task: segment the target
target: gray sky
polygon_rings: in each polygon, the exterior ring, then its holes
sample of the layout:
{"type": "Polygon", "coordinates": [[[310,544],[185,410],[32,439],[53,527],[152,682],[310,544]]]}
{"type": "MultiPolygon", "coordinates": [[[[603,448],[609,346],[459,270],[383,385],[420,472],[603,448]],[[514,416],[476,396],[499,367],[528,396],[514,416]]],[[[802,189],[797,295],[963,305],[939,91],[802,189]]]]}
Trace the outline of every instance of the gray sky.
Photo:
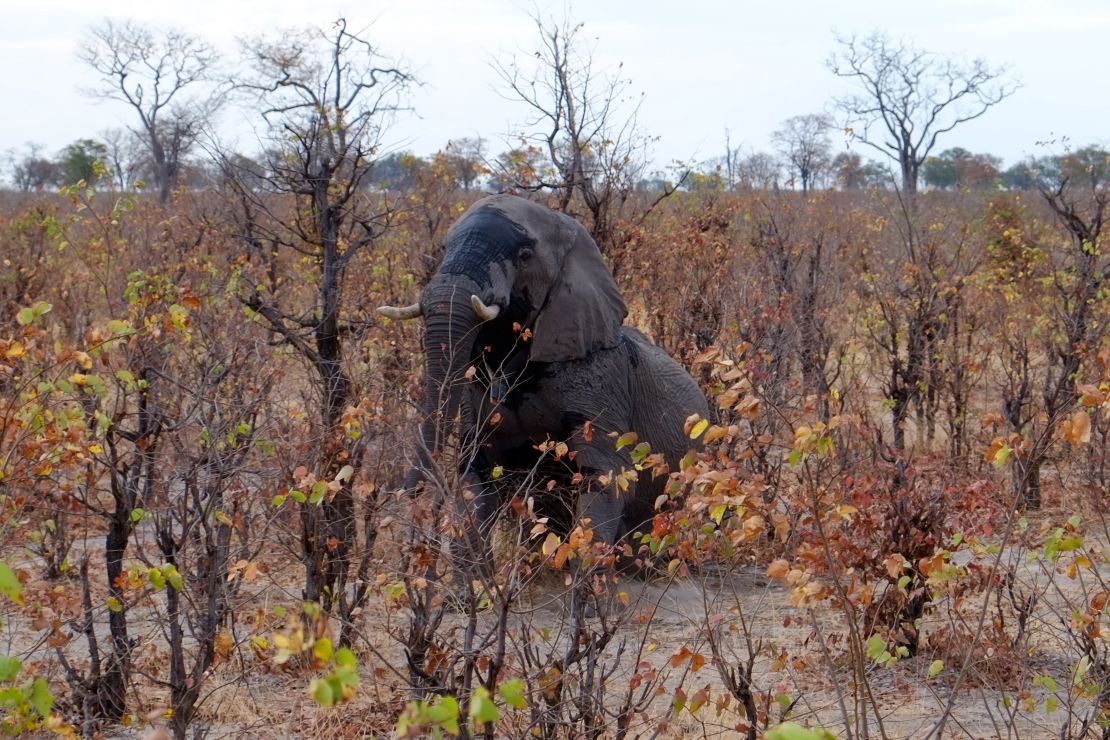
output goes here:
{"type": "MultiPolygon", "coordinates": [[[[1075,145],[1110,142],[1110,101],[1106,74],[1110,66],[1110,1],[1093,0],[932,0],[923,3],[882,0],[720,0],[590,0],[569,9],[596,41],[595,63],[610,69],[620,61],[634,91],[645,94],[639,118],[643,131],[659,137],[653,152],[656,163],[707,159],[724,153],[724,130],[748,150],[770,150],[769,136],[786,117],[824,111],[831,97],[848,89],[823,64],[835,47],[834,32],[845,34],[884,31],[931,51],[1007,65],[1024,86],[996,108],[941,140],[938,150],[954,146],[1000,155],[1009,164],[1027,155],[1047,152],[1038,142],[1066,137],[1075,145]]],[[[106,16],[181,27],[209,39],[233,64],[237,37],[292,26],[325,26],[343,13],[354,28],[372,23],[369,35],[383,52],[406,60],[425,84],[410,95],[415,114],[403,116],[391,130],[390,145],[428,155],[452,138],[481,135],[489,141],[492,155],[509,147],[509,133],[519,129],[528,111],[502,97],[491,60],[536,49],[536,35],[528,13],[537,6],[543,15],[564,13],[564,2],[493,0],[360,0],[356,2],[267,0],[0,0],[0,95],[6,114],[0,117],[0,151],[35,140],[52,153],[76,139],[131,122],[129,108],[113,101],[97,103],[77,93],[95,82],[93,74],[75,59],[75,49],[86,29],[106,16]]],[[[227,112],[219,123],[225,136],[243,128],[243,113],[227,112]]]]}

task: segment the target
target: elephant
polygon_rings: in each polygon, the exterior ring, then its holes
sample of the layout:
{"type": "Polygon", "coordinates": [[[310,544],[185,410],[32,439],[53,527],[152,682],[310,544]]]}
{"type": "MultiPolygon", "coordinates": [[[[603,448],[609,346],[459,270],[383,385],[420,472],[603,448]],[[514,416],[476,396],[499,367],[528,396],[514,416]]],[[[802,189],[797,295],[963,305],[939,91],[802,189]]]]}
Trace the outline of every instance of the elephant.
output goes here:
{"type": "Polygon", "coordinates": [[[707,400],[687,370],[637,330],[624,324],[627,308],[593,238],[575,218],[514,195],[492,195],[475,202],[448,230],[442,262],[414,305],[406,307],[381,306],[379,312],[395,319],[424,317],[425,375],[423,417],[417,433],[417,463],[404,479],[409,491],[432,472],[454,424],[471,453],[460,458],[463,515],[474,518],[466,530],[486,544],[502,504],[503,471],[529,471],[539,465],[543,483],[552,478],[563,484],[545,499],[542,493],[532,500],[565,532],[575,522],[588,517],[595,539],[612,546],[650,522],[667,478],[644,474],[624,492],[604,476],[633,468],[628,446],[618,451],[614,435],[633,432],[672,465],[695,445],[683,428],[690,415],[708,418],[707,400]],[[567,453],[557,460],[540,452],[545,442],[565,442],[567,453]]]}

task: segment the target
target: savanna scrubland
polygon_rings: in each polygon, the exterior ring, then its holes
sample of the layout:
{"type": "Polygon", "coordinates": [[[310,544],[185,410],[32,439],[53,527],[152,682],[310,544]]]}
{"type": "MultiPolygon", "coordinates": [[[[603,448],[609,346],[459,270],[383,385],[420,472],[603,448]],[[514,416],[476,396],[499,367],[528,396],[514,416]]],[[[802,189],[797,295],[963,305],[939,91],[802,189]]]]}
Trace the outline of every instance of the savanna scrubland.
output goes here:
{"type": "MultiPolygon", "coordinates": [[[[1110,474],[1110,336],[1101,241],[1109,166],[1092,148],[1046,160],[1027,189],[812,188],[735,184],[716,171],[676,183],[636,184],[613,139],[578,149],[523,147],[495,173],[481,166],[463,178],[450,152],[410,163],[404,184],[368,183],[375,162],[369,121],[308,100],[300,127],[285,119],[286,147],[260,164],[222,155],[203,185],[152,190],[82,179],[53,193],[6,194],[0,203],[0,559],[2,727],[14,734],[277,736],[825,736],[1103,736],[1109,727],[1110,653],[1102,633],[1108,594],[1106,488],[1110,474]],[[621,545],[645,567],[623,576],[604,565],[615,557],[583,522],[562,537],[535,515],[531,501],[550,487],[541,476],[508,491],[487,577],[453,592],[448,545],[457,533],[444,497],[461,495],[456,468],[445,460],[435,485],[401,491],[421,413],[421,326],[378,316],[377,305],[409,303],[437,266],[447,228],[481,193],[477,182],[524,194],[578,217],[594,235],[629,308],[628,320],[689,369],[710,404],[710,418],[687,421],[692,452],[667,471],[631,437],[614,437],[630,464],[606,478],[617,492],[638,476],[670,476],[649,531],[621,545]],[[614,607],[592,612],[571,596],[575,588],[612,599],[614,607]]],[[[545,453],[558,460],[567,450],[554,440],[545,453]]]]}

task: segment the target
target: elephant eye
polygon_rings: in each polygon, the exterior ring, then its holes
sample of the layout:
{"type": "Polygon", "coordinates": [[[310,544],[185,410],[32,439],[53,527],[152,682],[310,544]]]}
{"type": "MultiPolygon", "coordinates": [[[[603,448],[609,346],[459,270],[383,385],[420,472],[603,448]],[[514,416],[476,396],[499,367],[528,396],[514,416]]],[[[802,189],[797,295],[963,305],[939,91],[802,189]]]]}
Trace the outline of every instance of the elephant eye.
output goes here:
{"type": "Polygon", "coordinates": [[[531,259],[534,253],[532,249],[526,247],[520,249],[518,253],[518,259],[522,262],[526,262],[531,259]]]}

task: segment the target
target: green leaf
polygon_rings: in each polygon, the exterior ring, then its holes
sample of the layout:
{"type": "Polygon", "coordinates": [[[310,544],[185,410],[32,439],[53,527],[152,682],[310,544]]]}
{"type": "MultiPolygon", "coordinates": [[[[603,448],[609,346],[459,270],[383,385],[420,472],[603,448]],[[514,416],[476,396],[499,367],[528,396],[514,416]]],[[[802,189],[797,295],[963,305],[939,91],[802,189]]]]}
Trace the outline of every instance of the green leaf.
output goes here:
{"type": "Polygon", "coordinates": [[[427,708],[427,717],[431,723],[451,735],[459,735],[459,723],[460,709],[457,699],[451,695],[446,695],[427,708]]]}
{"type": "Polygon", "coordinates": [[[22,606],[24,602],[22,595],[22,585],[15,574],[5,562],[0,561],[0,594],[4,595],[17,604],[22,606]]]}
{"type": "Polygon", "coordinates": [[[343,668],[350,668],[352,669],[357,667],[357,659],[353,652],[348,647],[340,647],[335,653],[334,660],[336,665],[343,668]]]}
{"type": "Polygon", "coordinates": [[[331,707],[335,705],[337,698],[332,687],[329,682],[323,679],[313,679],[310,684],[309,689],[309,695],[320,705],[326,707],[331,707]]]}
{"type": "Polygon", "coordinates": [[[498,694],[505,703],[518,709],[522,708],[526,705],[525,694],[525,684],[519,679],[513,678],[502,682],[498,687],[498,694]]]}
{"type": "Polygon", "coordinates": [[[880,635],[876,634],[868,638],[866,645],[866,652],[868,657],[872,660],[878,660],[886,650],[886,646],[884,641],[880,635]]]}
{"type": "Polygon", "coordinates": [[[51,714],[54,699],[49,689],[47,682],[42,678],[36,678],[33,683],[29,698],[29,702],[39,716],[45,719],[51,714]]]}
{"type": "Polygon", "coordinates": [[[25,326],[31,324],[39,318],[52,310],[52,304],[40,300],[31,306],[20,309],[17,313],[16,319],[19,324],[25,326]]]}
{"type": "Polygon", "coordinates": [[[333,646],[329,638],[321,638],[316,640],[313,646],[313,655],[318,660],[325,663],[330,660],[333,654],[333,646]]]}
{"type": "Polygon", "coordinates": [[[183,577],[173,563],[166,563],[161,568],[162,574],[172,587],[177,591],[181,591],[183,587],[183,577]]]}
{"type": "Polygon", "coordinates": [[[943,660],[938,659],[933,661],[930,665],[928,669],[928,676],[933,677],[937,676],[944,668],[945,664],[943,660]]]}
{"type": "Polygon", "coordinates": [[[498,721],[500,717],[500,712],[493,700],[488,690],[484,687],[479,687],[472,693],[469,710],[469,718],[477,724],[493,723],[498,721]]]}
{"type": "Polygon", "coordinates": [[[1073,551],[1082,548],[1082,538],[1075,535],[1070,535],[1065,537],[1061,538],[1058,548],[1061,552],[1073,551]]]}
{"type": "Polygon", "coordinates": [[[793,722],[783,722],[767,732],[765,736],[768,740],[830,740],[835,737],[828,731],[820,728],[816,729],[810,729],[793,722]]]}
{"type": "Polygon", "coordinates": [[[695,450],[691,449],[684,455],[680,461],[679,469],[684,471],[689,469],[695,465],[698,460],[698,456],[695,450]]]}
{"type": "Polygon", "coordinates": [[[21,669],[22,664],[20,659],[10,656],[0,656],[0,682],[9,682],[15,679],[21,669]]]}
{"type": "Polygon", "coordinates": [[[115,613],[122,611],[124,607],[121,601],[114,597],[110,597],[106,600],[106,604],[109,610],[115,613]]]}
{"type": "Polygon", "coordinates": [[[130,333],[133,331],[131,326],[128,321],[114,319],[107,322],[107,330],[114,336],[118,336],[130,333]]]}
{"type": "Polygon", "coordinates": [[[619,450],[627,446],[635,444],[638,439],[638,435],[634,432],[628,432],[617,437],[616,445],[616,449],[619,450]]]}
{"type": "Polygon", "coordinates": [[[323,500],[327,492],[327,483],[324,481],[317,481],[312,487],[308,501],[312,504],[317,505],[323,500]]]}
{"type": "Polygon", "coordinates": [[[686,705],[686,695],[684,691],[681,687],[677,687],[673,696],[671,704],[672,715],[677,716],[686,705]]]}

